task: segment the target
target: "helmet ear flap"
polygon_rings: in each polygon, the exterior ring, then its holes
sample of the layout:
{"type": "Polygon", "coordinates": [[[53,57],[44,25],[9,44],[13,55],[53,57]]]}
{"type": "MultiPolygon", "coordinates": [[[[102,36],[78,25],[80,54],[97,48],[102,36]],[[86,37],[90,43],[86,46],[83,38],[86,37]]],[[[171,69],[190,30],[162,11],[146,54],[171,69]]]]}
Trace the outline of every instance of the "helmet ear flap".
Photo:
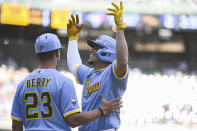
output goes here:
{"type": "Polygon", "coordinates": [[[116,58],[116,56],[115,51],[105,48],[101,48],[103,49],[99,49],[96,53],[98,58],[102,61],[111,62],[112,63],[116,58]]]}

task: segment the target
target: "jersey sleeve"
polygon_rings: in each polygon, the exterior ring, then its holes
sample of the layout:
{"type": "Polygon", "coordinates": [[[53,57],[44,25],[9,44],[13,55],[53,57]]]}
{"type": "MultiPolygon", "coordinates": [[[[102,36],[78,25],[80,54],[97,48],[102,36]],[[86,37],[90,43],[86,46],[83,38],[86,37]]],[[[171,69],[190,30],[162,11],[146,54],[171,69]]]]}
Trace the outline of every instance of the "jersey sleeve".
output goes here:
{"type": "Polygon", "coordinates": [[[21,84],[19,84],[16,91],[12,106],[11,117],[12,119],[18,121],[22,121],[22,112],[21,111],[22,105],[20,97],[19,98],[20,94],[19,95],[20,91],[21,84]]]}
{"type": "Polygon", "coordinates": [[[63,87],[61,89],[61,109],[64,116],[65,117],[75,113],[80,112],[79,106],[78,105],[78,101],[75,90],[74,86],[71,80],[66,80],[68,81],[64,82],[63,87]]]}
{"type": "Polygon", "coordinates": [[[112,80],[112,82],[117,86],[121,88],[119,89],[124,89],[125,90],[127,86],[127,82],[129,73],[129,69],[127,65],[127,69],[124,75],[121,77],[118,76],[115,71],[115,66],[116,60],[109,66],[111,66],[112,80]]]}
{"type": "Polygon", "coordinates": [[[80,65],[76,66],[75,71],[75,78],[78,84],[83,84],[84,80],[85,80],[86,76],[89,72],[91,68],[87,66],[82,64],[83,65],[80,65]]]}
{"type": "Polygon", "coordinates": [[[115,63],[118,61],[115,60],[112,64],[112,69],[113,75],[114,75],[116,79],[126,79],[124,78],[128,77],[129,69],[128,70],[128,66],[127,64],[127,69],[124,75],[121,77],[118,76],[115,71],[115,63]]]}

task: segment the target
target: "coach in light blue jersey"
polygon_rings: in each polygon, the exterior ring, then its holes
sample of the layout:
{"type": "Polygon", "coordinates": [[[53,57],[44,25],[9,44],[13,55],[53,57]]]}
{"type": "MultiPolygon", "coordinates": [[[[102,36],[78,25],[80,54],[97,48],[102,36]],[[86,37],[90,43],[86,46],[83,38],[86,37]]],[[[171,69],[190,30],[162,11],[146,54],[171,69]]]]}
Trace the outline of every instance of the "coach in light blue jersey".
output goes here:
{"type": "Polygon", "coordinates": [[[116,104],[119,98],[109,101],[105,101],[104,96],[102,98],[102,105],[96,109],[88,112],[80,112],[76,95],[75,89],[72,81],[57,71],[56,70],[56,66],[60,58],[60,48],[62,48],[59,40],[56,35],[50,33],[46,33],[38,37],[36,41],[35,46],[36,54],[40,60],[40,67],[28,75],[18,86],[14,99],[12,108],[11,117],[13,120],[12,127],[13,131],[22,131],[24,124],[25,130],[38,131],[45,131],[43,130],[52,131],[71,131],[70,127],[75,127],[86,123],[96,119],[101,116],[110,114],[112,112],[117,112],[115,109],[120,107],[120,103],[116,104]]]}
{"type": "MultiPolygon", "coordinates": [[[[83,85],[82,104],[82,111],[88,111],[93,110],[98,108],[101,104],[100,94],[104,94],[107,99],[113,99],[117,97],[122,97],[126,89],[128,77],[128,50],[127,45],[124,34],[124,29],[126,28],[126,24],[122,20],[123,6],[121,1],[120,3],[120,7],[113,3],[111,4],[117,9],[107,9],[114,13],[108,13],[108,15],[114,15],[114,19],[116,24],[116,40],[109,36],[102,35],[95,40],[88,40],[87,43],[91,47],[90,54],[88,62],[91,67],[82,64],[80,56],[78,50],[77,39],[78,41],[78,33],[82,30],[83,24],[79,25],[79,19],[77,14],[75,18],[72,14],[67,28],[67,32],[69,37],[69,41],[67,55],[67,62],[70,70],[75,76],[77,82],[83,85]]],[[[109,114],[111,115],[101,117],[89,123],[82,125],[79,129],[79,131],[116,131],[120,126],[120,114],[116,113],[109,114]]]]}

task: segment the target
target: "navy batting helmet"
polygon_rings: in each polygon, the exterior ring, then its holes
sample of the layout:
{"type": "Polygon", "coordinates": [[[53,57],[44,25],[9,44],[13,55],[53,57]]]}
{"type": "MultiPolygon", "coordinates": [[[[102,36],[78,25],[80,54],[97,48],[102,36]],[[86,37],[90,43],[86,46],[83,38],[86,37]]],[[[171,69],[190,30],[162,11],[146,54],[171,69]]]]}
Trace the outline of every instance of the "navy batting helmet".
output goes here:
{"type": "Polygon", "coordinates": [[[98,58],[102,61],[110,62],[112,63],[116,58],[116,40],[113,38],[109,36],[103,35],[102,35],[95,40],[96,41],[92,40],[88,40],[87,42],[89,46],[94,47],[94,45],[98,45],[102,47],[102,48],[97,51],[96,53],[98,58]]]}
{"type": "Polygon", "coordinates": [[[50,51],[55,50],[61,48],[62,48],[59,38],[54,34],[50,33],[46,33],[41,35],[36,39],[35,46],[36,53],[41,53],[50,51]]]}

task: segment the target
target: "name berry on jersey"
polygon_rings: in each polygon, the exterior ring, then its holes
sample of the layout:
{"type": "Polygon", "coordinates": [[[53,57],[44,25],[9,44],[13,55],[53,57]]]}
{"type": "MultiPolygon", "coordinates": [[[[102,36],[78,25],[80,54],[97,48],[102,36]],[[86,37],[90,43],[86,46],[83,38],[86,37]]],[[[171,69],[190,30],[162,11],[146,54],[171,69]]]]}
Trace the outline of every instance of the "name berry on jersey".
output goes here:
{"type": "Polygon", "coordinates": [[[26,81],[26,88],[35,87],[47,87],[49,83],[51,80],[50,78],[34,78],[36,79],[31,79],[26,81]]]}

